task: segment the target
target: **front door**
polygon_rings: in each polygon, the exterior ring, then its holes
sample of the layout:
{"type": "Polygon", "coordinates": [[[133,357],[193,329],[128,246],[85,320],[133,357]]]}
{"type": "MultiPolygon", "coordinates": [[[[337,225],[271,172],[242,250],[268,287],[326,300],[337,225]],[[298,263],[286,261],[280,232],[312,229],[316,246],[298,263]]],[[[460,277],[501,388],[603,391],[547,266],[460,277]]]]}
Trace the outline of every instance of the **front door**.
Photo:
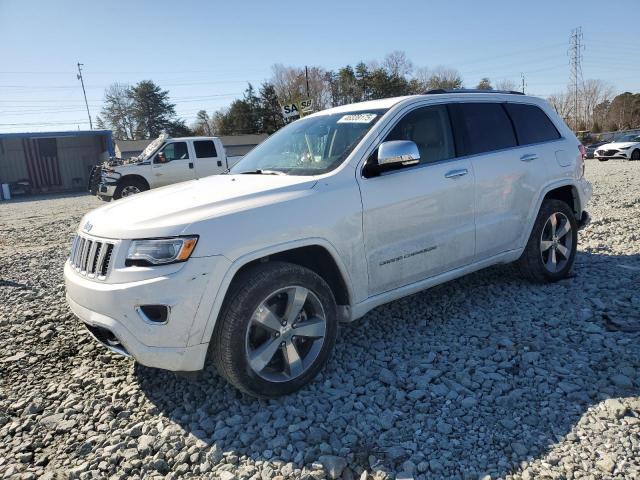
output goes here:
{"type": "Polygon", "coordinates": [[[189,180],[195,179],[194,159],[190,158],[187,142],[183,141],[176,141],[165,144],[153,157],[152,172],[152,188],[158,187],[189,180]]]}
{"type": "Polygon", "coordinates": [[[417,144],[420,155],[420,164],[398,170],[385,172],[372,178],[359,178],[363,209],[363,225],[369,277],[369,294],[374,295],[461,267],[471,262],[474,256],[475,233],[474,218],[474,175],[468,159],[455,159],[455,150],[446,106],[438,105],[416,109],[404,116],[384,140],[411,140],[417,144]]]}

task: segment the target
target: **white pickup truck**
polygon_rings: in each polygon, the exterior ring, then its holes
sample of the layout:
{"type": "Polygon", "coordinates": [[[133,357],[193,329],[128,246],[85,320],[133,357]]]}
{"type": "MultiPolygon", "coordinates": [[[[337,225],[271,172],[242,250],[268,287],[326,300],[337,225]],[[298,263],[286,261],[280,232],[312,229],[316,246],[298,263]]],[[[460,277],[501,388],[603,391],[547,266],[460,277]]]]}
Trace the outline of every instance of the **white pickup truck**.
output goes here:
{"type": "Polygon", "coordinates": [[[118,199],[151,189],[176,183],[218,174],[228,170],[240,160],[243,156],[228,157],[219,137],[191,137],[171,138],[163,134],[149,144],[140,156],[125,160],[118,159],[95,167],[90,176],[89,191],[104,200],[118,199]]]}
{"type": "MultiPolygon", "coordinates": [[[[304,117],[279,130],[244,157],[229,173],[148,192],[88,212],[80,224],[64,269],[69,306],[96,339],[115,352],[131,356],[144,365],[178,371],[196,371],[211,361],[223,376],[242,391],[262,398],[293,392],[313,379],[328,359],[336,340],[338,322],[358,319],[374,307],[497,263],[516,262],[527,278],[549,283],[568,277],[576,256],[579,229],[590,220],[584,208],[593,190],[584,176],[584,149],[570,129],[544,100],[512,92],[435,90],[423,95],[384,99],[337,107],[304,117]]],[[[555,302],[571,309],[571,301],[560,286],[543,290],[555,302]]]]}

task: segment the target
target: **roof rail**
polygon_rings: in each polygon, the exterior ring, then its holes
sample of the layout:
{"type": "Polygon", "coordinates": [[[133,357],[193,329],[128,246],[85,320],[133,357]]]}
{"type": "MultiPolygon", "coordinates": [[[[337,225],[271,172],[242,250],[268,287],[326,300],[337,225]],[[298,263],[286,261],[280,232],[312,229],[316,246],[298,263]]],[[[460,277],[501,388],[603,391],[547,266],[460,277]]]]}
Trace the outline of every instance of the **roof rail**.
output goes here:
{"type": "Polygon", "coordinates": [[[440,94],[463,93],[496,93],[507,94],[524,95],[524,93],[518,91],[508,90],[497,90],[475,89],[433,89],[428,91],[423,94],[440,94]]]}

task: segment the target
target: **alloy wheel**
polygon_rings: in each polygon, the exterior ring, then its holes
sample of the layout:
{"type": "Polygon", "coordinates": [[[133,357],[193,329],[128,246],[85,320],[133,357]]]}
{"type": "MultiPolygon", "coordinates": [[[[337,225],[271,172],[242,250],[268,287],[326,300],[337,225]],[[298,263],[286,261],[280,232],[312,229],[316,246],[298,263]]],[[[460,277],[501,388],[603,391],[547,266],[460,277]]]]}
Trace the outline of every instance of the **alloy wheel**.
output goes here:
{"type": "Polygon", "coordinates": [[[251,318],[246,332],[245,351],[249,366],[259,376],[270,382],[282,382],[289,381],[302,375],[313,365],[323,346],[327,326],[325,313],[317,296],[310,290],[301,286],[289,286],[273,292],[257,307],[251,318]]]}
{"type": "Polygon", "coordinates": [[[122,189],[121,196],[125,197],[137,194],[141,192],[141,191],[138,187],[133,185],[128,185],[130,186],[126,186],[122,189]]]}
{"type": "Polygon", "coordinates": [[[573,246],[573,236],[571,233],[571,223],[565,214],[561,212],[553,212],[547,220],[543,228],[540,243],[540,250],[543,264],[546,270],[552,273],[559,272],[565,267],[571,256],[573,246]]]}

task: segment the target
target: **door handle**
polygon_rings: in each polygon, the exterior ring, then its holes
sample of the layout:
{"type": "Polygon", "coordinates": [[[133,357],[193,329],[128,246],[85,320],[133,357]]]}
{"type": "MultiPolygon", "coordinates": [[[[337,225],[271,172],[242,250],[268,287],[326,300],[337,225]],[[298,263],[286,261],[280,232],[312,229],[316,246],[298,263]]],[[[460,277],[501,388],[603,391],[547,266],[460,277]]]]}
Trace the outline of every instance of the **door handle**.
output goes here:
{"type": "Polygon", "coordinates": [[[222,166],[222,161],[218,160],[217,162],[217,166],[220,167],[222,166]]]}
{"type": "Polygon", "coordinates": [[[445,178],[455,178],[463,176],[468,174],[468,170],[466,169],[455,169],[457,170],[452,170],[448,172],[445,174],[445,178]]]}
{"type": "Polygon", "coordinates": [[[190,162],[189,164],[189,168],[192,169],[194,168],[194,166],[193,162],[190,162]]]}
{"type": "Polygon", "coordinates": [[[520,160],[526,162],[533,161],[531,160],[536,160],[538,157],[538,155],[534,153],[529,153],[531,154],[525,154],[520,157],[520,160]]]}

